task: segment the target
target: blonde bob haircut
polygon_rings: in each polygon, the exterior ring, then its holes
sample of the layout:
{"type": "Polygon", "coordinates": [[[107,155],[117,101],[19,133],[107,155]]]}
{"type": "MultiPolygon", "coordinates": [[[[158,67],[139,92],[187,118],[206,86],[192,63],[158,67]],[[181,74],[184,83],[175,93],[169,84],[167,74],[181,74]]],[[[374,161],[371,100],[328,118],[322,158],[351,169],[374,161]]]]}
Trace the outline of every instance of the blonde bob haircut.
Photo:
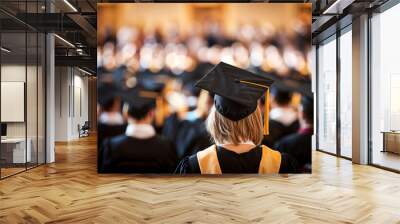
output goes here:
{"type": "Polygon", "coordinates": [[[259,145],[263,138],[263,123],[261,113],[259,107],[250,115],[238,121],[233,121],[225,117],[215,110],[215,106],[213,106],[207,119],[206,124],[207,129],[216,144],[228,144],[226,143],[237,145],[241,143],[241,142],[252,141],[254,144],[259,145]]]}

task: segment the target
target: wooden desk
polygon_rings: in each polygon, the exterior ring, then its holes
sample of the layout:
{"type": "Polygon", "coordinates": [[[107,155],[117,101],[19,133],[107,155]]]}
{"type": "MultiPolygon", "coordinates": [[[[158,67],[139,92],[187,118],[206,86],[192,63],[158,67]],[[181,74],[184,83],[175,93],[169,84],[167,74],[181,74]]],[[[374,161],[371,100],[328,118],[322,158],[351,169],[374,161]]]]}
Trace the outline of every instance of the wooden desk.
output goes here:
{"type": "Polygon", "coordinates": [[[385,131],[380,133],[383,133],[383,151],[381,152],[390,152],[398,154],[400,154],[400,131],[385,131]]]}

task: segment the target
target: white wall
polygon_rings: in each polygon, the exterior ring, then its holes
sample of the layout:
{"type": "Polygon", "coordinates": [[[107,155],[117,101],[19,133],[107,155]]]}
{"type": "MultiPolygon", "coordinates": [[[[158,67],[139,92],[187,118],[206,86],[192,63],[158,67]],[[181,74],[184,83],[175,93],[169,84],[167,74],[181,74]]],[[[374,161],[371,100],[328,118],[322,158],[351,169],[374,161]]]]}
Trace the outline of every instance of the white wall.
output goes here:
{"type": "MultiPolygon", "coordinates": [[[[34,163],[38,157],[40,163],[44,162],[45,145],[44,138],[45,133],[44,128],[45,123],[44,116],[44,83],[42,70],[42,66],[33,66],[29,65],[27,66],[19,64],[5,64],[1,66],[1,81],[22,82],[26,83],[26,107],[22,108],[22,112],[27,114],[26,120],[22,122],[7,122],[7,138],[25,138],[26,135],[29,140],[31,150],[32,160],[34,163]],[[39,156],[36,156],[38,152],[39,156]]],[[[1,108],[1,110],[12,110],[9,108],[1,108]]],[[[1,97],[7,97],[6,95],[1,97]]]]}
{"type": "Polygon", "coordinates": [[[69,67],[56,67],[55,70],[55,141],[68,141],[68,124],[69,110],[68,112],[69,105],[68,100],[69,102],[69,95],[68,97],[70,80],[69,73],[69,67]]]}
{"type": "MultiPolygon", "coordinates": [[[[26,72],[25,69],[26,69],[25,65],[2,65],[1,68],[1,81],[18,81],[25,82],[25,76],[26,72]]],[[[25,123],[23,122],[19,122],[15,123],[7,123],[7,137],[25,137],[25,123]]],[[[7,108],[1,108],[1,110],[7,110],[7,108]]]]}
{"type": "MultiPolygon", "coordinates": [[[[32,66],[28,66],[15,64],[8,65],[1,65],[1,81],[11,81],[26,82],[25,78],[26,74],[26,68],[29,75],[36,72],[36,67],[32,66]]],[[[7,137],[25,137],[25,122],[11,122],[7,124],[7,137]]],[[[32,108],[28,110],[31,111],[33,106],[36,108],[36,88],[27,88],[27,104],[32,108]]],[[[27,118],[28,122],[35,121],[36,122],[37,117],[36,113],[27,113],[27,118]]],[[[36,86],[36,80],[32,80],[28,75],[29,86],[36,86]]],[[[32,125],[28,125],[28,129],[31,128],[32,127],[35,131],[37,126],[33,127],[33,123],[32,125]]],[[[1,108],[1,110],[7,110],[7,108],[1,108]]],[[[29,129],[27,134],[31,133],[29,129]]]]}
{"type": "Polygon", "coordinates": [[[74,69],[73,91],[73,96],[70,97],[75,100],[73,101],[75,102],[71,102],[71,106],[74,105],[72,109],[71,130],[70,135],[74,138],[78,138],[79,136],[78,129],[78,125],[83,125],[85,121],[88,121],[88,78],[81,75],[83,74],[79,72],[79,70],[74,69]],[[79,73],[77,74],[78,71],[79,73]]]}
{"type": "Polygon", "coordinates": [[[55,70],[56,87],[55,96],[55,141],[70,141],[79,138],[78,125],[83,125],[85,121],[88,121],[88,77],[84,76],[84,74],[77,69],[72,67],[56,67],[55,70]]]}

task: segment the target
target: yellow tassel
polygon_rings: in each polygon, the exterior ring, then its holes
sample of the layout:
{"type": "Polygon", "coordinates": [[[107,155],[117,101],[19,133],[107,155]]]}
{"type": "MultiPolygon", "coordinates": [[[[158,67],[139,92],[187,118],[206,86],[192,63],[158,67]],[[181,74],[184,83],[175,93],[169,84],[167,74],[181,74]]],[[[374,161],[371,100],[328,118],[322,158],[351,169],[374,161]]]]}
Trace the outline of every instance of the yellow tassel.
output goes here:
{"type": "Polygon", "coordinates": [[[264,117],[264,129],[263,131],[264,135],[269,135],[269,110],[270,106],[269,103],[270,105],[269,96],[269,87],[266,92],[265,99],[264,117]]]}
{"type": "Polygon", "coordinates": [[[243,83],[259,87],[267,89],[269,89],[269,87],[268,86],[257,83],[252,82],[243,80],[239,80],[240,83],[243,83]]]}

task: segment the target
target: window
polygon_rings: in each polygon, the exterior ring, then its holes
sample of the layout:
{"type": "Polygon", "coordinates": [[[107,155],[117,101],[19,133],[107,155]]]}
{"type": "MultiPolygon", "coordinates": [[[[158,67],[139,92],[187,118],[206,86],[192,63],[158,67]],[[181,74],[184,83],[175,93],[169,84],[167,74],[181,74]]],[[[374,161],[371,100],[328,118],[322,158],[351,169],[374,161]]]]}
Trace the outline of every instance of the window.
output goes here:
{"type": "Polygon", "coordinates": [[[352,37],[351,26],[350,29],[345,31],[340,37],[340,89],[340,154],[345,157],[352,158],[352,37]]]}
{"type": "Polygon", "coordinates": [[[400,94],[400,66],[398,54],[400,51],[400,46],[398,42],[400,38],[400,33],[396,28],[400,19],[400,5],[397,5],[379,14],[374,15],[371,19],[371,94],[370,102],[371,106],[370,116],[372,122],[370,131],[372,144],[371,161],[373,164],[397,170],[400,170],[400,102],[399,98],[400,94]]]}
{"type": "Polygon", "coordinates": [[[332,153],[336,153],[336,135],[337,131],[336,124],[336,97],[337,93],[336,88],[336,42],[335,37],[332,37],[330,41],[319,46],[318,51],[318,103],[317,101],[318,113],[318,149],[324,151],[332,153]]]}

